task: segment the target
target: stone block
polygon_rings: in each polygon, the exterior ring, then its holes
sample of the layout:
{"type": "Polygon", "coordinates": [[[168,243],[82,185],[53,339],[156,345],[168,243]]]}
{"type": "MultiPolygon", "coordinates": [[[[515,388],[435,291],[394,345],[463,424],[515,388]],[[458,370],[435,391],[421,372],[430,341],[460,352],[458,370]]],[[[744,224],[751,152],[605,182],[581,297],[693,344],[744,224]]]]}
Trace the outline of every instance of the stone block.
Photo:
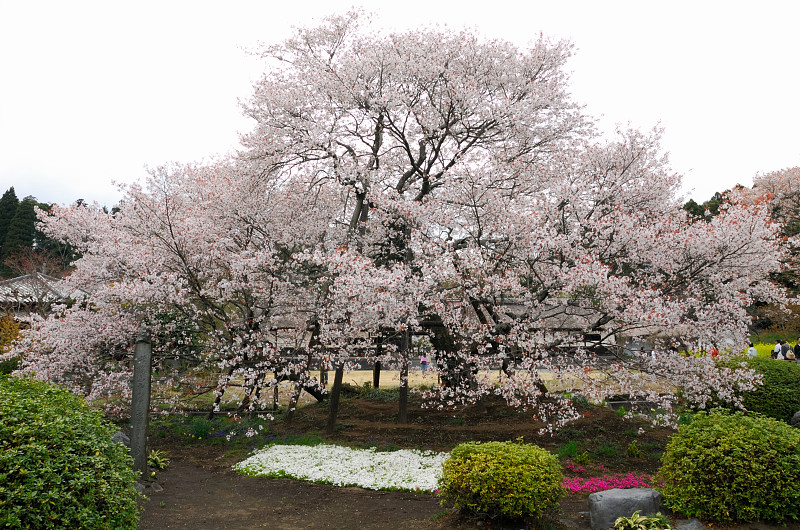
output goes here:
{"type": "Polygon", "coordinates": [[[112,437],[112,442],[121,443],[125,445],[126,447],[130,448],[131,443],[129,437],[125,433],[121,431],[117,431],[112,437]]]}
{"type": "Polygon", "coordinates": [[[706,528],[704,524],[697,519],[693,519],[686,520],[679,520],[675,522],[675,526],[676,530],[703,530],[706,528]]]}
{"type": "Polygon", "coordinates": [[[643,515],[652,515],[660,511],[662,495],[654,489],[648,488],[633,488],[629,489],[612,489],[589,494],[590,522],[592,529],[600,529],[613,528],[615,520],[619,517],[629,517],[638,510],[643,515]]]}

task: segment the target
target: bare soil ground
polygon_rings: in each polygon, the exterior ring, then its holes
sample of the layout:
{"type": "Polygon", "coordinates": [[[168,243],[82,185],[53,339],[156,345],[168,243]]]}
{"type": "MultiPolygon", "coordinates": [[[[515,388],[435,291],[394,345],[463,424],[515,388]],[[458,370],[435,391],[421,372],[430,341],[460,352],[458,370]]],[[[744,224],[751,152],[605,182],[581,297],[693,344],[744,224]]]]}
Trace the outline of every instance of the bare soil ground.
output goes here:
{"type": "MultiPolygon", "coordinates": [[[[278,529],[313,528],[406,529],[525,528],[525,523],[482,520],[463,516],[441,507],[438,498],[431,494],[374,491],[357,488],[340,488],[285,479],[249,478],[233,472],[230,467],[247,455],[223,445],[189,442],[184,438],[150,436],[152,448],[165,451],[171,460],[168,469],[158,473],[156,485],[145,492],[149,499],[142,503],[140,529],[237,529],[267,527],[278,529]]],[[[644,422],[622,419],[610,409],[585,405],[582,418],[553,436],[537,434],[541,424],[530,420],[530,414],[510,410],[498,401],[491,401],[454,412],[422,409],[416,399],[410,401],[408,425],[397,424],[397,403],[362,399],[353,396],[342,400],[337,430],[329,441],[356,447],[407,448],[447,450],[464,441],[514,440],[519,437],[553,451],[572,445],[578,448],[590,476],[608,473],[654,473],[659,466],[658,458],[672,432],[667,429],[652,429],[644,422]],[[626,451],[633,439],[642,452],[633,457],[626,451]],[[645,432],[639,436],[638,427],[645,427],[645,432]]],[[[325,405],[299,408],[291,424],[277,420],[269,430],[277,436],[304,433],[320,433],[325,425],[327,409],[325,405]]],[[[562,514],[548,525],[557,528],[589,529],[588,494],[569,494],[561,502],[562,514]]],[[[748,525],[740,528],[770,528],[765,525],[748,525]]]]}

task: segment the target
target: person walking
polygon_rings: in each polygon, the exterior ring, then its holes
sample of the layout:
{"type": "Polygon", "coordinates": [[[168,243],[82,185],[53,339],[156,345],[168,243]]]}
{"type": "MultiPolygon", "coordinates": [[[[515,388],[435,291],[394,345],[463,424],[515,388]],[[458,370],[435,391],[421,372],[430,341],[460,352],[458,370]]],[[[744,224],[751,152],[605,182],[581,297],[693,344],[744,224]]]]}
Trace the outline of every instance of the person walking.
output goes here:
{"type": "MultiPolygon", "coordinates": [[[[796,362],[796,356],[794,348],[787,342],[786,344],[788,347],[784,355],[785,360],[792,362],[796,362]]],[[[797,346],[796,344],[795,349],[797,346]]]]}
{"type": "Polygon", "coordinates": [[[425,354],[424,351],[420,357],[420,363],[423,377],[426,373],[428,364],[428,359],[426,353],[425,354]]]}
{"type": "Polygon", "coordinates": [[[793,351],[791,346],[787,342],[782,340],[781,343],[781,351],[778,357],[779,359],[784,360],[788,358],[789,351],[790,353],[791,351],[793,356],[793,351]]]}
{"type": "Polygon", "coordinates": [[[775,340],[775,345],[772,351],[771,356],[773,359],[777,359],[779,353],[781,353],[781,341],[778,339],[775,340]]]}
{"type": "Polygon", "coordinates": [[[749,359],[750,358],[755,358],[757,355],[757,350],[752,342],[750,342],[746,353],[749,359]]]}

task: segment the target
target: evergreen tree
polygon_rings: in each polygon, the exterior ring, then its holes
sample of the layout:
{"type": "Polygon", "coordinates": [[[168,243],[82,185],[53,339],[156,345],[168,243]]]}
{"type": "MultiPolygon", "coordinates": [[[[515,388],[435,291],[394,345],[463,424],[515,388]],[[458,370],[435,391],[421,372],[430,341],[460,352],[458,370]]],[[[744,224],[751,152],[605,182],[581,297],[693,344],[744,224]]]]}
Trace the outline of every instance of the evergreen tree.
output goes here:
{"type": "Polygon", "coordinates": [[[5,192],[0,200],[0,256],[2,256],[2,252],[3,246],[9,227],[19,205],[19,201],[13,187],[11,187],[5,192]]]}
{"type": "Polygon", "coordinates": [[[10,222],[3,245],[1,257],[3,263],[1,271],[4,276],[11,276],[14,272],[4,263],[7,259],[16,253],[22,251],[27,248],[33,248],[35,240],[36,230],[35,226],[37,219],[35,211],[36,201],[34,197],[26,197],[19,204],[13,217],[10,222]]]}
{"type": "Polygon", "coordinates": [[[706,221],[710,221],[715,216],[719,214],[719,206],[725,202],[725,193],[728,192],[727,189],[724,193],[716,192],[712,198],[700,204],[696,203],[692,198],[684,204],[683,209],[696,219],[701,219],[706,221]]]}
{"type": "MultiPolygon", "coordinates": [[[[37,223],[34,238],[34,249],[39,258],[37,270],[42,270],[42,265],[44,265],[47,273],[55,276],[59,276],[70,269],[71,264],[78,256],[73,247],[68,244],[48,237],[38,229],[41,224],[37,223]]],[[[54,204],[38,203],[37,206],[42,210],[49,213],[54,204]]]]}
{"type": "Polygon", "coordinates": [[[39,223],[35,211],[35,206],[48,213],[53,205],[38,202],[35,197],[29,196],[20,202],[12,186],[0,199],[0,278],[28,274],[35,271],[44,271],[49,274],[58,276],[68,270],[72,261],[77,257],[71,246],[49,238],[38,230],[39,223]]]}

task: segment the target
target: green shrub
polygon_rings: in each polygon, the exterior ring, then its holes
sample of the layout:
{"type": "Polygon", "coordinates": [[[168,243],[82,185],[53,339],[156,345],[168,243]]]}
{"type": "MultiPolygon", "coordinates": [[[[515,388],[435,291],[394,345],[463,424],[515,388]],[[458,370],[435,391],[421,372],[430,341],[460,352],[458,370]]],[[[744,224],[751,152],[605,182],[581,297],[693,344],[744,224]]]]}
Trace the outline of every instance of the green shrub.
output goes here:
{"type": "Polygon", "coordinates": [[[541,519],[556,512],[559,500],[565,492],[561,468],[556,457],[547,451],[534,445],[519,442],[489,442],[485,443],[471,442],[458,445],[451,452],[451,457],[444,463],[439,495],[448,503],[459,509],[481,515],[514,519],[541,519]]]}
{"type": "Polygon", "coordinates": [[[649,516],[644,516],[640,515],[640,510],[638,510],[629,517],[619,517],[615,520],[614,527],[615,530],[672,530],[673,528],[668,518],[660,513],[649,516]]]}
{"type": "Polygon", "coordinates": [[[557,453],[559,457],[564,458],[570,459],[574,459],[580,452],[580,446],[578,442],[573,440],[569,440],[565,445],[559,448],[557,453]]]}
{"type": "Polygon", "coordinates": [[[136,528],[138,517],[137,508],[136,475],[132,469],[132,462],[124,445],[110,441],[116,428],[104,420],[99,412],[89,409],[83,399],[55,386],[37,381],[0,376],[0,527],[25,528],[136,528]]]}
{"type": "Polygon", "coordinates": [[[592,460],[591,457],[587,451],[584,451],[574,456],[574,462],[578,464],[585,465],[589,464],[592,460]]]}
{"type": "Polygon", "coordinates": [[[616,458],[619,454],[619,450],[613,442],[605,441],[596,449],[597,454],[605,458],[616,458]]]}
{"type": "Polygon", "coordinates": [[[643,451],[639,448],[636,440],[632,440],[627,446],[626,453],[629,457],[634,458],[640,458],[644,456],[643,451]]]}
{"type": "Polygon", "coordinates": [[[169,464],[170,460],[167,456],[165,452],[158,450],[151,450],[148,455],[147,460],[147,465],[152,468],[163,470],[167,468],[169,464]]]}
{"type": "Polygon", "coordinates": [[[670,441],[662,458],[660,478],[664,483],[663,492],[667,504],[674,510],[689,516],[720,522],[765,520],[770,521],[799,520],[800,514],[800,431],[776,420],[762,416],[716,410],[710,413],[699,412],[689,425],[682,426],[670,441]]]}
{"type": "Polygon", "coordinates": [[[373,388],[371,382],[364,382],[361,387],[356,387],[358,397],[364,399],[381,402],[394,402],[398,400],[399,394],[399,387],[393,387],[388,389],[378,388],[373,388]]]}
{"type": "Polygon", "coordinates": [[[19,357],[14,357],[0,362],[0,375],[6,375],[18,369],[19,363],[19,357]]]}
{"type": "Polygon", "coordinates": [[[269,429],[270,419],[263,415],[252,416],[248,414],[242,417],[217,414],[210,420],[205,417],[190,417],[182,415],[160,415],[150,421],[149,428],[152,435],[162,438],[169,438],[175,436],[183,438],[192,443],[216,445],[225,444],[232,448],[252,450],[253,445],[260,446],[274,438],[269,429]]]}
{"type": "Polygon", "coordinates": [[[213,429],[213,425],[211,421],[205,418],[198,417],[193,419],[191,423],[191,427],[190,431],[192,436],[200,439],[204,438],[208,438],[213,429]]]}
{"type": "Polygon", "coordinates": [[[772,359],[768,357],[758,357],[751,359],[737,359],[734,363],[746,362],[749,367],[763,375],[763,384],[754,391],[745,392],[741,394],[744,406],[751,412],[756,412],[783,421],[788,421],[796,411],[800,411],[800,364],[772,359]]]}

